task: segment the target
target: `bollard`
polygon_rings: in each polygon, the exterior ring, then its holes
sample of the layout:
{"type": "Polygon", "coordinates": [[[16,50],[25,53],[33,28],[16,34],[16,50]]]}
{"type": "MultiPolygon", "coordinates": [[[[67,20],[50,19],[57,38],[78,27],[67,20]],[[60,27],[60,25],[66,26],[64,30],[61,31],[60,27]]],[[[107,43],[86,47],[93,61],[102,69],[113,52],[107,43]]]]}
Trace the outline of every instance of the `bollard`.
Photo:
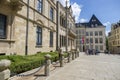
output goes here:
{"type": "Polygon", "coordinates": [[[51,62],[51,59],[50,61],[51,55],[48,54],[44,56],[45,58],[45,75],[48,76],[49,76],[50,72],[49,64],[50,66],[51,62]]]}
{"type": "Polygon", "coordinates": [[[74,60],[74,51],[72,51],[72,60],[74,60]]]}
{"type": "Polygon", "coordinates": [[[10,60],[4,60],[6,59],[0,61],[0,80],[5,80],[9,78],[10,76],[10,70],[7,68],[9,67],[11,63],[10,60]]]}
{"type": "Polygon", "coordinates": [[[75,51],[75,58],[77,58],[77,51],[75,51]]]}
{"type": "Polygon", "coordinates": [[[60,67],[63,67],[64,62],[63,61],[64,58],[63,53],[61,48],[60,57],[60,67]]]}
{"type": "Polygon", "coordinates": [[[68,64],[70,61],[71,52],[68,52],[68,64]]]}

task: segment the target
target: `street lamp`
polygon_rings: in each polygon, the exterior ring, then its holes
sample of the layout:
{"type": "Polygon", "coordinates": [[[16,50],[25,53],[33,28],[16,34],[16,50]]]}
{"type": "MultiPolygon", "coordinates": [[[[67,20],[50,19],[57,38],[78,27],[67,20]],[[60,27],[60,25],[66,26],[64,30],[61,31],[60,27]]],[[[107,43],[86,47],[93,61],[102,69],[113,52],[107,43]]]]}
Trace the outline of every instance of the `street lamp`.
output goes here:
{"type": "Polygon", "coordinates": [[[68,52],[68,1],[70,0],[66,0],[66,52],[68,52]]]}

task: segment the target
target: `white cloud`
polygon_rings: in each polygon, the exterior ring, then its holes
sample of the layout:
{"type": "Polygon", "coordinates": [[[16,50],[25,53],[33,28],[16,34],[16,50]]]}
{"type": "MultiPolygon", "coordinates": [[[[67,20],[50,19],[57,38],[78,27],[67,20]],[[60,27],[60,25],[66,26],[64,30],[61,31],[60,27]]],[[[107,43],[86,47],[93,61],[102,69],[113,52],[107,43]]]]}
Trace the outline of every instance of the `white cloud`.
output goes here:
{"type": "MultiPolygon", "coordinates": [[[[68,6],[71,5],[73,12],[73,16],[75,16],[75,21],[78,22],[81,20],[79,19],[81,11],[82,5],[77,4],[76,2],[71,2],[70,4],[70,0],[67,0],[68,2],[68,6]]],[[[66,4],[66,0],[61,0],[57,0],[60,1],[63,6],[67,5],[66,4]]]]}
{"type": "Polygon", "coordinates": [[[111,23],[109,21],[102,24],[105,26],[106,26],[106,36],[108,36],[109,31],[110,33],[111,23]]]}
{"type": "Polygon", "coordinates": [[[79,19],[81,11],[82,5],[80,5],[75,2],[75,3],[72,4],[73,15],[75,16],[75,21],[78,22],[79,22],[79,19]]]}
{"type": "Polygon", "coordinates": [[[110,31],[111,30],[106,30],[106,36],[108,36],[108,34],[110,31]]]}
{"type": "Polygon", "coordinates": [[[81,21],[79,22],[83,23],[88,21],[89,20],[83,18],[79,20],[81,21]]]}
{"type": "Polygon", "coordinates": [[[111,24],[109,21],[105,23],[102,24],[105,26],[110,26],[111,24]]]}

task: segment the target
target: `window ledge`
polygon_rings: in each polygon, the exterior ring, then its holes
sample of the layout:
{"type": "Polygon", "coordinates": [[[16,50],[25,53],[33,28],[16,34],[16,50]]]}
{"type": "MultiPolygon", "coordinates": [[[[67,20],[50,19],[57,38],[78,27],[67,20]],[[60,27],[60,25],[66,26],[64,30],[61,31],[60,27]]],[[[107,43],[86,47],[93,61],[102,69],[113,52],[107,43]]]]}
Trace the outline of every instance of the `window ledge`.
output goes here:
{"type": "Polygon", "coordinates": [[[0,42],[13,42],[14,44],[15,40],[11,39],[12,40],[8,39],[0,39],[0,42]]]}
{"type": "Polygon", "coordinates": [[[36,48],[41,48],[43,46],[41,45],[36,45],[36,48]]]}

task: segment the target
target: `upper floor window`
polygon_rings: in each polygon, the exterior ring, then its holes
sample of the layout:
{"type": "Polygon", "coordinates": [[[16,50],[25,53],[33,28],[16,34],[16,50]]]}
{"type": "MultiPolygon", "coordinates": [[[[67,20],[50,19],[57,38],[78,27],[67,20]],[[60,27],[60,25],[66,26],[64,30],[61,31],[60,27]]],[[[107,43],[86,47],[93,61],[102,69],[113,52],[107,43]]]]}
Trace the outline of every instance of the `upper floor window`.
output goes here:
{"type": "Polygon", "coordinates": [[[90,36],[93,36],[93,32],[90,32],[90,36]]]}
{"type": "Polygon", "coordinates": [[[99,38],[99,43],[103,43],[103,38],[99,38]]]}
{"type": "Polygon", "coordinates": [[[53,47],[53,33],[54,32],[50,31],[50,47],[53,47]]]}
{"type": "Polygon", "coordinates": [[[42,45],[42,28],[39,26],[37,26],[37,30],[36,31],[37,37],[36,44],[38,45],[42,45]]]}
{"type": "Polygon", "coordinates": [[[89,36],[89,32],[86,32],[86,36],[89,36]]]}
{"type": "Polygon", "coordinates": [[[54,12],[54,11],[52,7],[50,9],[50,18],[53,22],[54,16],[53,18],[54,12]]]}
{"type": "Polygon", "coordinates": [[[95,43],[98,43],[98,38],[95,38],[95,43]]]}
{"type": "Polygon", "coordinates": [[[90,43],[93,43],[93,38],[90,38],[90,43]]]}
{"type": "Polygon", "coordinates": [[[41,14],[42,12],[43,1],[41,0],[37,0],[37,9],[41,14]]]}
{"type": "Polygon", "coordinates": [[[0,39],[2,39],[6,38],[6,18],[8,18],[4,15],[0,14],[0,39]]]}
{"type": "Polygon", "coordinates": [[[95,36],[98,36],[98,32],[96,30],[95,32],[95,36]]]}
{"type": "Polygon", "coordinates": [[[103,35],[102,32],[103,31],[99,31],[99,35],[102,36],[103,35]]]}

